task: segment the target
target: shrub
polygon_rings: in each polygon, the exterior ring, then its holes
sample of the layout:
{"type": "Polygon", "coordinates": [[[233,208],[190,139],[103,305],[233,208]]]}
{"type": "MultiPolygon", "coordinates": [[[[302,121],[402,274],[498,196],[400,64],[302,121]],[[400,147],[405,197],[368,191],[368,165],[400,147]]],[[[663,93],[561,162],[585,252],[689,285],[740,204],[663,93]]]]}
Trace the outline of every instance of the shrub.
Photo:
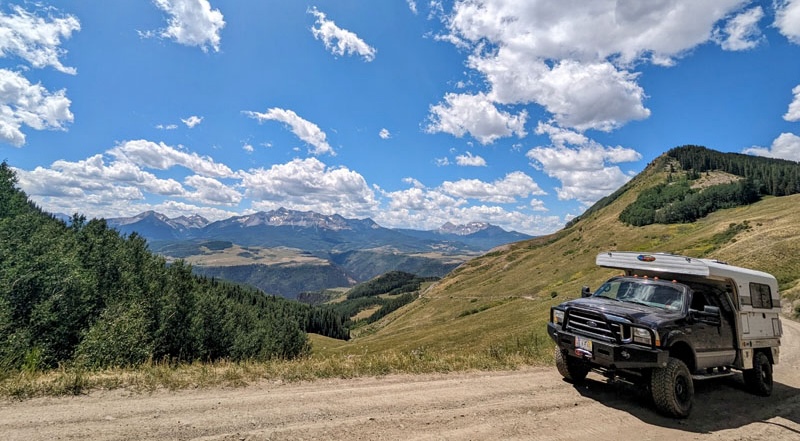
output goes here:
{"type": "Polygon", "coordinates": [[[138,365],[146,361],[153,355],[153,343],[148,331],[150,324],[143,308],[135,303],[126,305],[120,304],[114,305],[106,309],[97,321],[89,330],[77,349],[77,358],[81,364],[91,368],[112,366],[119,367],[125,367],[138,365]]]}

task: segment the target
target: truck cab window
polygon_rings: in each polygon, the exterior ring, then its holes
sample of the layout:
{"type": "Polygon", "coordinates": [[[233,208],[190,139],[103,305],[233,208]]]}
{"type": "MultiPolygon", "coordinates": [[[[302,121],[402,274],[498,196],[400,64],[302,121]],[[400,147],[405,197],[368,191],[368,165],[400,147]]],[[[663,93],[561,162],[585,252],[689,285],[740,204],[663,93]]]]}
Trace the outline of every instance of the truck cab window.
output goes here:
{"type": "Polygon", "coordinates": [[[691,309],[699,311],[703,311],[704,307],[708,304],[705,297],[704,293],[700,291],[694,291],[692,297],[692,301],[690,307],[691,309]]]}

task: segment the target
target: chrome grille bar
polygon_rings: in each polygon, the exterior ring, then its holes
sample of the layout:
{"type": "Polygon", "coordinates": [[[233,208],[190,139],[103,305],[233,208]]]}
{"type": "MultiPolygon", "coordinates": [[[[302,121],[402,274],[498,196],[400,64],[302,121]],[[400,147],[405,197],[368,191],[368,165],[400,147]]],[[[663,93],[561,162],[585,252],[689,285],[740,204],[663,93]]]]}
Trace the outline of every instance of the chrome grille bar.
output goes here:
{"type": "Polygon", "coordinates": [[[628,340],[624,326],[618,323],[609,322],[605,316],[594,312],[579,309],[569,308],[565,318],[565,326],[568,331],[606,341],[613,342],[620,342],[628,340]]]}

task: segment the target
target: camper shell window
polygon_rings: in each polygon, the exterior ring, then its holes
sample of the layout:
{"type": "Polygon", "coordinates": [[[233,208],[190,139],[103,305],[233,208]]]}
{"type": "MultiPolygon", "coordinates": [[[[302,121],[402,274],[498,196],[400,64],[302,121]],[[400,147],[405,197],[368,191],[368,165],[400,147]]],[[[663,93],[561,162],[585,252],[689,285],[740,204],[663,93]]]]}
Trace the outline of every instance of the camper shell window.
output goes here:
{"type": "Polygon", "coordinates": [[[769,309],[773,308],[770,286],[765,284],[757,283],[750,283],[750,288],[752,303],[753,308],[769,309]]]}

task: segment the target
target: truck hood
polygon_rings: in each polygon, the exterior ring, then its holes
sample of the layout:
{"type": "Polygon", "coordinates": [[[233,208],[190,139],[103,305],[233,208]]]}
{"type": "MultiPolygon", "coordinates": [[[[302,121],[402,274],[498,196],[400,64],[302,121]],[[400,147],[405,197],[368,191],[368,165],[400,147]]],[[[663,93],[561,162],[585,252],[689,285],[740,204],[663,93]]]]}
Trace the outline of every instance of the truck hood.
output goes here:
{"type": "Polygon", "coordinates": [[[591,310],[599,311],[607,315],[611,315],[625,318],[634,323],[655,326],[658,324],[662,324],[666,321],[679,319],[684,315],[682,311],[671,311],[645,305],[602,298],[591,297],[589,298],[582,298],[563,303],[561,307],[576,307],[591,310]]]}

